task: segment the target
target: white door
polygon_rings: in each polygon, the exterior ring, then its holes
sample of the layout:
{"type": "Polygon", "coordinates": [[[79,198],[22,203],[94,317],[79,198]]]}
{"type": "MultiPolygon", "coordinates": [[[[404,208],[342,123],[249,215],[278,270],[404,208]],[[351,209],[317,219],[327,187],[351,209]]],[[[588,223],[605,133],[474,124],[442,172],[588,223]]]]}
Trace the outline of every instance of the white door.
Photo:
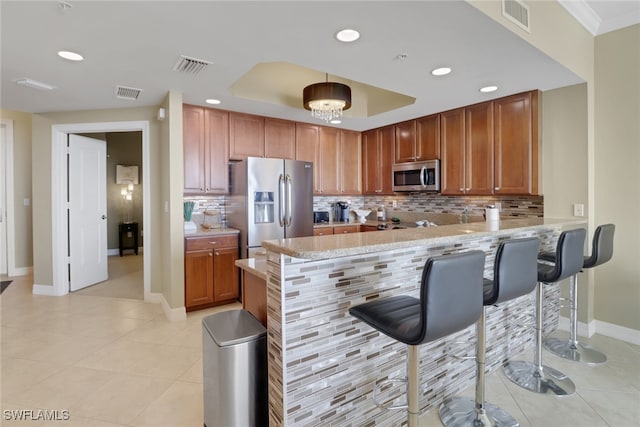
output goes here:
{"type": "Polygon", "coordinates": [[[74,291],[108,279],[106,200],[106,142],[99,140],[76,135],[69,135],[69,164],[68,171],[69,207],[69,245],[70,267],[70,291],[74,291]]]}
{"type": "Polygon", "coordinates": [[[0,274],[8,274],[7,251],[7,228],[6,215],[7,211],[6,204],[6,173],[7,169],[6,160],[6,125],[0,125],[0,195],[0,274]]]}

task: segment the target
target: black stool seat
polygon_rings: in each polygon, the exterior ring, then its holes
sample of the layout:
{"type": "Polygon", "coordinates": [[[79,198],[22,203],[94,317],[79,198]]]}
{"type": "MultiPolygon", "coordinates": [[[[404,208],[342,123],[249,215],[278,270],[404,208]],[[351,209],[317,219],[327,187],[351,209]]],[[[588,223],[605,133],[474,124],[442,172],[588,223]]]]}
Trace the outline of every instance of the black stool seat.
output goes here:
{"type": "MultiPolygon", "coordinates": [[[[568,339],[550,337],[545,340],[544,345],[550,352],[567,360],[578,361],[589,364],[601,364],[606,362],[607,358],[605,354],[585,344],[578,342],[577,324],[578,278],[577,272],[572,278],[572,282],[569,290],[570,328],[570,335],[568,339]]],[[[594,233],[591,255],[582,257],[582,269],[592,268],[608,262],[613,255],[615,224],[605,224],[597,227],[594,233]]],[[[556,263],[557,254],[553,252],[540,253],[539,259],[556,263]]]]}
{"type": "Polygon", "coordinates": [[[484,252],[475,250],[463,253],[433,257],[427,260],[423,271],[419,298],[402,295],[376,300],[349,308],[350,314],[390,337],[408,345],[407,354],[407,380],[400,380],[407,383],[407,406],[409,427],[417,426],[420,409],[419,400],[419,344],[432,341],[461,330],[476,322],[482,311],[483,274],[485,257],[484,252]]]}
{"type": "Polygon", "coordinates": [[[472,251],[464,253],[434,257],[427,260],[423,272],[420,299],[402,295],[374,301],[352,307],[349,311],[351,315],[361,320],[392,338],[409,345],[416,345],[435,340],[463,329],[477,321],[481,312],[482,274],[484,266],[484,253],[480,251],[472,251]]]}

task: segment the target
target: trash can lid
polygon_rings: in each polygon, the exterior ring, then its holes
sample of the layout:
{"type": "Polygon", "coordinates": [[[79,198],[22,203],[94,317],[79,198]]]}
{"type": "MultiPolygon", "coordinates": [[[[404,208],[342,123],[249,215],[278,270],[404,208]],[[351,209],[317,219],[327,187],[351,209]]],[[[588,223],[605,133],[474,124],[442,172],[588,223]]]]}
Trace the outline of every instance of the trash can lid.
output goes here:
{"type": "Polygon", "coordinates": [[[203,331],[206,330],[219,347],[224,347],[243,343],[256,340],[266,335],[266,329],[255,317],[245,310],[231,310],[213,314],[202,319],[203,331]]]}

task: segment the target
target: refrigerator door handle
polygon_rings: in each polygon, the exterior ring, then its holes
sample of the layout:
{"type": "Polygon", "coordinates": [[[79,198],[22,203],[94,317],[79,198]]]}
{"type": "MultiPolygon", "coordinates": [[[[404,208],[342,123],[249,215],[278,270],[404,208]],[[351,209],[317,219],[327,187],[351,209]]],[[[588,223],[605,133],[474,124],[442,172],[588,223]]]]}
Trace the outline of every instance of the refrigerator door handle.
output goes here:
{"type": "Polygon", "coordinates": [[[291,176],[287,173],[285,180],[287,187],[286,197],[287,201],[287,209],[285,219],[285,224],[287,227],[291,226],[292,216],[292,180],[291,176]]]}
{"type": "Polygon", "coordinates": [[[280,174],[279,177],[279,220],[280,226],[283,227],[285,226],[285,179],[284,175],[280,174]]]}

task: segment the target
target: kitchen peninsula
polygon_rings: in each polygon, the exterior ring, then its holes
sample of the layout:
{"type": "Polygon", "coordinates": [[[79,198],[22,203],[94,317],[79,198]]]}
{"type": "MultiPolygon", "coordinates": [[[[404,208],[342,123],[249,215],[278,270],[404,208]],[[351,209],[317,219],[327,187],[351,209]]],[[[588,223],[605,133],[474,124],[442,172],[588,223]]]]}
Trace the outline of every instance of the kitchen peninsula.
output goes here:
{"type": "MultiPolygon", "coordinates": [[[[552,250],[561,231],[585,226],[583,221],[525,218],[505,220],[495,224],[482,222],[435,227],[264,241],[266,251],[268,358],[270,425],[400,425],[406,418],[406,411],[385,411],[374,406],[372,394],[375,385],[386,378],[405,377],[405,346],[379,333],[349,315],[348,308],[376,298],[402,294],[417,295],[424,263],[429,257],[479,248],[486,253],[485,276],[491,277],[496,247],[501,240],[537,236],[541,242],[541,250],[552,250]]],[[[472,326],[452,336],[421,346],[421,410],[440,404],[443,398],[460,392],[473,384],[475,372],[474,361],[451,358],[451,353],[462,354],[472,349],[451,347],[456,342],[473,343],[476,329],[472,326]]],[[[533,305],[533,294],[488,309],[487,326],[488,370],[495,370],[506,360],[533,344],[533,331],[519,326],[528,321],[527,314],[533,305]]],[[[545,289],[545,332],[557,329],[559,285],[547,285],[545,289]]],[[[404,396],[403,386],[381,396],[382,401],[404,396]]]]}

